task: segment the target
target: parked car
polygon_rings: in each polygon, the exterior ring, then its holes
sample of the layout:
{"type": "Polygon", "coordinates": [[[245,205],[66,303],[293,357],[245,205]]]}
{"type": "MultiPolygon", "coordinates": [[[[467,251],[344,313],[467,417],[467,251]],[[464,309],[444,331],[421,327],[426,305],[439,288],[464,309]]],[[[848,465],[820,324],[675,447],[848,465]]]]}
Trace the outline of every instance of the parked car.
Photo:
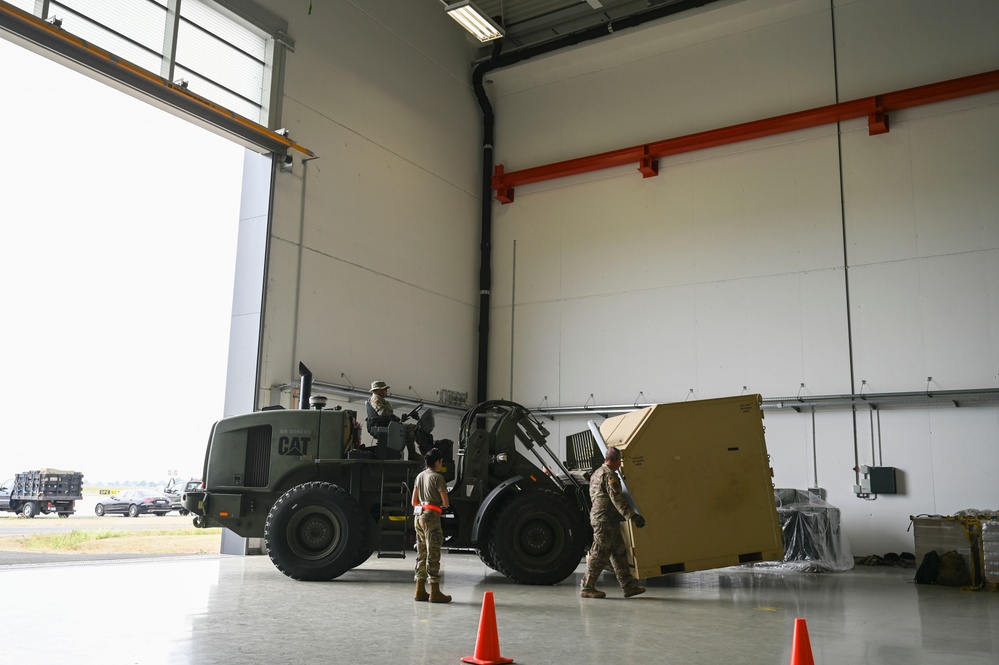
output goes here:
{"type": "Polygon", "coordinates": [[[137,518],[140,514],[155,514],[159,516],[166,515],[171,509],[171,502],[169,498],[158,491],[140,489],[136,490],[126,490],[110,496],[101,497],[95,507],[96,515],[101,516],[108,514],[119,514],[137,518]]]}
{"type": "Polygon", "coordinates": [[[186,515],[190,512],[182,506],[182,502],[183,494],[188,491],[199,489],[202,487],[202,482],[197,479],[192,479],[185,481],[172,477],[164,488],[163,493],[170,499],[171,505],[171,510],[177,510],[182,515],[186,515]]]}

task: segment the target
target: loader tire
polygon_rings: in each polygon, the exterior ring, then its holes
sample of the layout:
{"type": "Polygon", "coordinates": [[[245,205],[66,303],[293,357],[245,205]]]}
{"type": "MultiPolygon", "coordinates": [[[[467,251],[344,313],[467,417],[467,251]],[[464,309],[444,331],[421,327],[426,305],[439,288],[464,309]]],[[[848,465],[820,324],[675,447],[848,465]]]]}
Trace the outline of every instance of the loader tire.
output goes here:
{"type": "Polygon", "coordinates": [[[283,494],[269,511],[265,524],[264,537],[269,556],[276,567],[290,578],[309,581],[335,579],[359,563],[365,543],[364,534],[364,517],[354,499],[336,484],[315,481],[296,486],[283,494]]]}
{"type": "Polygon", "coordinates": [[[373,517],[369,519],[362,520],[362,531],[359,537],[362,544],[358,551],[356,559],[350,563],[349,569],[352,569],[362,564],[368,560],[375,551],[370,548],[369,541],[372,530],[377,531],[379,527],[376,519],[373,517]]]}
{"type": "MultiPolygon", "coordinates": [[[[490,545],[492,538],[492,534],[495,524],[495,520],[487,517],[480,526],[478,546],[476,546],[475,551],[482,563],[492,570],[497,570],[496,564],[492,556],[490,545]]],[[[493,518],[495,518],[495,513],[502,511],[502,504],[491,512],[493,518]]]]}
{"type": "Polygon", "coordinates": [[[491,556],[488,544],[475,550],[482,563],[492,570],[496,570],[496,565],[491,556]]]}
{"type": "Polygon", "coordinates": [[[505,503],[498,515],[489,538],[490,556],[497,570],[516,583],[536,585],[552,585],[563,581],[573,573],[585,554],[586,530],[581,514],[566,497],[550,490],[541,489],[521,492],[505,503]]]}

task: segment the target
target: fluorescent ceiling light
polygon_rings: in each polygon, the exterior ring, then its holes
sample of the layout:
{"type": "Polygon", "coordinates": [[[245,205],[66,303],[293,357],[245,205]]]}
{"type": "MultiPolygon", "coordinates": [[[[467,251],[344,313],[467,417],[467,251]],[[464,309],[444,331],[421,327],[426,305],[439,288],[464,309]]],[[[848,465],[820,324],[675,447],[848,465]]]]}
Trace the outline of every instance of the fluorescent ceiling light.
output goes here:
{"type": "Polygon", "coordinates": [[[502,37],[504,33],[503,29],[478,8],[468,0],[446,5],[445,10],[449,15],[482,42],[487,42],[502,37]]]}

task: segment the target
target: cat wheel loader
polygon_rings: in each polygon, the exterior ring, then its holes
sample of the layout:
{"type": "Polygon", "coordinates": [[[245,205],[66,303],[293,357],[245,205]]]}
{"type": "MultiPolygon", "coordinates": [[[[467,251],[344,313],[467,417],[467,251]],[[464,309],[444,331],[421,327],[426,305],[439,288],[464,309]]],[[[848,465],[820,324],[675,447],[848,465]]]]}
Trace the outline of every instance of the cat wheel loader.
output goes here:
{"type": "MultiPolygon", "coordinates": [[[[222,419],[212,426],[203,469],[203,488],[184,493],[183,506],[193,514],[196,526],[223,526],[244,537],[261,538],[274,565],[287,576],[299,580],[331,580],[360,565],[371,556],[404,558],[415,542],[413,509],[410,502],[414,478],[424,467],[422,460],[401,459],[404,446],[400,429],[386,428],[374,446],[361,446],[362,425],[353,410],[325,407],[323,397],[311,397],[312,374],[302,363],[299,403],[312,408],[288,409],[277,407],[222,419]]],[[[565,468],[546,444],[547,430],[524,406],[499,399],[478,404],[463,415],[457,446],[447,439],[434,442],[444,455],[451,509],[441,518],[446,548],[474,550],[486,565],[518,583],[541,585],[558,584],[573,573],[591,542],[588,492],[585,485],[565,468]]],[[[419,419],[424,432],[434,426],[426,411],[419,419]]]]}

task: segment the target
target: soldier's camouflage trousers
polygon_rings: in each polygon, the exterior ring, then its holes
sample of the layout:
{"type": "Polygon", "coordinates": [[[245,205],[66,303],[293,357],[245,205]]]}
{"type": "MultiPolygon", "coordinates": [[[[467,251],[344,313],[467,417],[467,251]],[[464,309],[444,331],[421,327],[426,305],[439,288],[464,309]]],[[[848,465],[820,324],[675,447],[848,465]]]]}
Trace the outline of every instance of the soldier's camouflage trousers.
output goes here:
{"type": "Polygon", "coordinates": [[[424,510],[416,519],[417,547],[417,555],[415,579],[420,580],[429,579],[430,582],[438,582],[440,578],[440,561],[443,538],[440,514],[432,510],[424,510]]]}
{"type": "Polygon", "coordinates": [[[634,583],[634,578],[629,570],[625,544],[620,529],[620,522],[616,521],[610,522],[600,521],[592,524],[593,528],[593,543],[587,557],[587,564],[586,573],[582,581],[582,589],[594,589],[597,580],[610,561],[620,586],[624,588],[634,583]]]}

